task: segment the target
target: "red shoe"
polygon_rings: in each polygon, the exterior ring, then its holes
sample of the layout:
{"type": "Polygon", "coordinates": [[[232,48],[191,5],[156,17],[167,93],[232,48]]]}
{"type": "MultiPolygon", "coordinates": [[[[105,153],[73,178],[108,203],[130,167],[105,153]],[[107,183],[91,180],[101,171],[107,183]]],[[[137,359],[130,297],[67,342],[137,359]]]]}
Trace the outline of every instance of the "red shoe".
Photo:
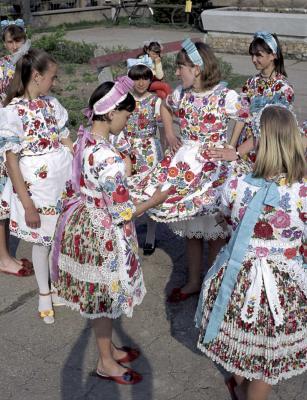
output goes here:
{"type": "Polygon", "coordinates": [[[182,292],[181,288],[174,288],[169,296],[168,295],[167,301],[170,303],[178,303],[186,300],[194,295],[198,295],[200,292],[201,291],[197,291],[190,293],[186,293],[182,292]]]}
{"type": "Polygon", "coordinates": [[[117,350],[121,350],[127,352],[127,355],[122,358],[118,360],[115,360],[119,363],[129,363],[133,361],[139,357],[140,355],[140,351],[136,349],[133,349],[129,347],[125,346],[122,347],[117,350]]]}
{"type": "Polygon", "coordinates": [[[31,271],[33,272],[31,273],[34,273],[33,266],[32,262],[31,262],[27,259],[26,258],[22,258],[20,261],[22,262],[22,266],[31,271]]]}
{"type": "Polygon", "coordinates": [[[234,390],[237,385],[237,384],[233,376],[232,376],[227,380],[226,379],[225,384],[227,387],[231,396],[231,399],[234,400],[238,400],[238,398],[234,390]]]}
{"type": "Polygon", "coordinates": [[[33,270],[31,270],[27,268],[24,266],[23,266],[16,272],[5,271],[0,269],[0,272],[10,275],[13,275],[19,277],[25,277],[33,275],[33,270]]]}
{"type": "Polygon", "coordinates": [[[97,370],[96,372],[96,376],[100,378],[100,379],[113,381],[119,384],[128,385],[133,385],[138,383],[142,381],[142,375],[131,369],[128,369],[123,375],[119,376],[109,376],[102,373],[97,370]]]}

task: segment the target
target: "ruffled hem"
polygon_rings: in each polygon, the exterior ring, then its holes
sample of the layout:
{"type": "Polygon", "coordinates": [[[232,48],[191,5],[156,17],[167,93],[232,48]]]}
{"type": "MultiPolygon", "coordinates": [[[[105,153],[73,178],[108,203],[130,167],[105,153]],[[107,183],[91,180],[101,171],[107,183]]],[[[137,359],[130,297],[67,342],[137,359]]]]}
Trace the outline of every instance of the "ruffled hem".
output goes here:
{"type": "MultiPolygon", "coordinates": [[[[52,245],[53,241],[53,239],[51,236],[49,240],[46,240],[46,236],[43,237],[39,235],[38,237],[34,238],[31,234],[30,232],[24,233],[26,231],[22,231],[22,233],[19,229],[15,230],[12,230],[11,224],[10,227],[10,234],[19,238],[27,242],[29,242],[35,244],[39,244],[47,247],[52,245]]],[[[6,217],[9,218],[10,216],[6,217]]]]}
{"type": "Polygon", "coordinates": [[[62,297],[58,297],[60,302],[64,303],[65,305],[75,311],[79,311],[80,315],[88,319],[95,319],[105,317],[112,319],[114,319],[118,318],[122,315],[124,315],[130,318],[133,316],[133,311],[134,307],[140,305],[142,302],[146,293],[146,289],[144,287],[144,289],[141,296],[135,301],[133,305],[126,309],[119,309],[115,312],[110,313],[104,312],[99,313],[91,314],[86,313],[80,310],[80,304],[67,301],[67,300],[62,297]]]}
{"type": "Polygon", "coordinates": [[[282,373],[276,378],[269,378],[261,372],[256,373],[252,373],[248,371],[237,368],[231,363],[222,361],[218,356],[211,352],[204,346],[199,343],[198,342],[197,347],[212,360],[217,363],[221,365],[225,370],[233,374],[237,375],[242,376],[246,379],[251,380],[261,380],[271,385],[277,385],[281,380],[285,380],[304,373],[307,369],[307,365],[303,368],[282,373]]]}
{"type": "MultiPolygon", "coordinates": [[[[13,153],[17,154],[21,152],[25,146],[25,145],[23,146],[22,144],[7,142],[0,148],[0,156],[2,156],[4,160],[5,163],[6,161],[6,153],[7,151],[11,151],[13,153]]],[[[2,132],[1,133],[2,135],[2,132]]]]}
{"type": "Polygon", "coordinates": [[[173,233],[181,237],[185,237],[189,239],[195,238],[198,239],[210,240],[225,239],[229,237],[229,233],[228,232],[214,233],[209,233],[197,231],[198,232],[187,232],[175,230],[172,229],[173,233]]]}

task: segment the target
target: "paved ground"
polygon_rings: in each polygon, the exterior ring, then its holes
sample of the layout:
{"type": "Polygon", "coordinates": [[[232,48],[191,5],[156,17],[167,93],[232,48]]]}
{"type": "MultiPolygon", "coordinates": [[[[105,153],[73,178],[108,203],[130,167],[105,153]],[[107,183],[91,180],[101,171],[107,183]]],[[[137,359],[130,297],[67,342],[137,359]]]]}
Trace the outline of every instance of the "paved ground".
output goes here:
{"type": "MultiPolygon", "coordinates": [[[[223,373],[196,350],[197,331],[194,327],[193,320],[197,298],[190,299],[183,304],[171,306],[165,302],[165,295],[175,286],[182,284],[185,279],[184,241],[174,236],[164,225],[159,225],[157,235],[157,250],[151,257],[141,257],[148,292],[142,305],[135,309],[135,316],[131,319],[123,318],[115,322],[115,343],[136,346],[142,350],[142,356],[133,363],[133,367],[144,374],[144,382],[133,387],[122,387],[109,382],[100,381],[91,375],[97,360],[96,348],[89,324],[76,313],[64,308],[57,308],[56,313],[56,323],[52,326],[44,325],[37,316],[37,290],[34,277],[18,278],[0,275],[0,324],[1,328],[0,343],[0,400],[7,400],[190,400],[229,400],[229,395],[223,383],[223,373]]],[[[186,32],[151,31],[119,29],[95,30],[75,32],[68,34],[73,39],[84,39],[93,38],[100,41],[112,37],[112,43],[126,39],[133,49],[143,40],[154,36],[166,41],[177,40],[187,36],[186,32]]],[[[307,391],[305,374],[276,386],[271,396],[270,400],[303,400],[307,391]]],[[[288,66],[290,80],[295,83],[302,116],[307,118],[306,95],[306,77],[307,63],[300,63],[289,61],[288,66]]],[[[224,56],[227,60],[231,61],[238,72],[254,73],[248,57],[237,56],[224,56]]],[[[141,246],[144,239],[144,219],[138,220],[138,231],[141,246]]],[[[30,247],[23,243],[18,250],[19,255],[30,257],[30,247]]]]}

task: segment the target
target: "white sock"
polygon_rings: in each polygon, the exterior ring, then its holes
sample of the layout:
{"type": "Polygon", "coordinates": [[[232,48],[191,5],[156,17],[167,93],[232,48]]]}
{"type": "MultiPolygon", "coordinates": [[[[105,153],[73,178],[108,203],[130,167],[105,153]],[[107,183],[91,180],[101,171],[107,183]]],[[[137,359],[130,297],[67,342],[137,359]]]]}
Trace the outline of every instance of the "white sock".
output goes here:
{"type": "Polygon", "coordinates": [[[145,243],[151,244],[153,247],[155,243],[155,237],[156,227],[157,223],[153,220],[151,218],[147,217],[148,218],[147,225],[147,231],[145,243]]]}
{"type": "MultiPolygon", "coordinates": [[[[50,246],[45,246],[34,244],[32,250],[32,260],[36,278],[39,290],[39,293],[46,294],[50,292],[49,281],[49,258],[50,246]]],[[[39,296],[39,308],[38,306],[39,311],[44,311],[52,309],[52,305],[51,296],[39,296]]]]}

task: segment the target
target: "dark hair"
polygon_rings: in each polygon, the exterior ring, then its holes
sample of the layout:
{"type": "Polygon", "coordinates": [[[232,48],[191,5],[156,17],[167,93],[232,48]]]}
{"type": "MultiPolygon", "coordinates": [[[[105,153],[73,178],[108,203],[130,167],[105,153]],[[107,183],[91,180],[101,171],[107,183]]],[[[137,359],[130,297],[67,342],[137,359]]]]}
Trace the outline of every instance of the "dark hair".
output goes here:
{"type": "MultiPolygon", "coordinates": [[[[285,70],[284,61],[281,46],[276,34],[272,34],[277,44],[277,50],[276,57],[274,60],[275,72],[280,73],[286,77],[287,77],[287,74],[285,70]]],[[[265,39],[259,38],[254,38],[249,47],[249,53],[251,56],[256,54],[260,51],[264,51],[268,54],[273,54],[272,50],[264,40],[265,39]]]]}
{"type": "Polygon", "coordinates": [[[139,64],[134,66],[129,70],[128,74],[129,78],[130,78],[135,81],[141,79],[148,80],[152,81],[153,77],[153,73],[151,69],[145,65],[139,64]]]}
{"type": "MultiPolygon", "coordinates": [[[[114,85],[114,82],[112,82],[108,81],[103,83],[96,88],[90,97],[88,105],[90,110],[93,110],[94,104],[103,97],[111,90],[114,85]]],[[[134,97],[130,94],[132,93],[128,93],[126,98],[121,102],[117,105],[115,109],[119,111],[124,110],[125,110],[129,112],[133,112],[135,107],[135,102],[134,97]]],[[[92,121],[96,121],[94,120],[101,121],[106,121],[107,119],[105,115],[95,115],[94,113],[92,121]]]]}
{"type": "Polygon", "coordinates": [[[56,60],[50,55],[43,50],[32,48],[17,62],[14,77],[9,87],[7,92],[7,96],[4,102],[4,106],[8,105],[14,97],[19,97],[25,94],[25,91],[31,79],[32,74],[34,70],[38,71],[41,74],[45,73],[48,69],[50,64],[56,64],[56,60]]]}
{"type": "Polygon", "coordinates": [[[153,41],[148,44],[149,45],[145,45],[144,44],[143,49],[144,54],[148,54],[149,51],[153,51],[153,52],[158,54],[160,57],[162,49],[160,44],[158,42],[154,41],[153,41]]]}
{"type": "Polygon", "coordinates": [[[13,24],[11,25],[9,25],[2,33],[2,40],[5,41],[5,37],[7,33],[9,33],[14,41],[19,42],[23,40],[26,41],[27,38],[25,30],[21,27],[13,24]]]}
{"type": "MultiPolygon", "coordinates": [[[[220,69],[217,58],[215,56],[212,50],[208,45],[201,42],[196,42],[195,45],[204,63],[204,69],[201,73],[202,88],[205,90],[211,89],[219,83],[221,79],[221,74],[220,69]]],[[[190,59],[187,54],[186,50],[183,49],[178,52],[176,59],[177,66],[184,65],[194,67],[195,65],[190,59]]]]}

